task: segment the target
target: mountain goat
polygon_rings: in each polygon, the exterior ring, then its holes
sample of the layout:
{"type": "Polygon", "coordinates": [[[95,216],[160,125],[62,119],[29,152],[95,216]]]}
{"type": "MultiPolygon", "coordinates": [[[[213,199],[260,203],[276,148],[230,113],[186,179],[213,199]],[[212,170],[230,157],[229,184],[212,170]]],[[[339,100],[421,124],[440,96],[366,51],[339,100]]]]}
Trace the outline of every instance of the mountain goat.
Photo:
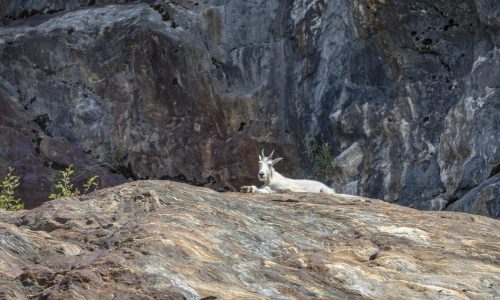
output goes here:
{"type": "Polygon", "coordinates": [[[241,193],[274,193],[297,192],[308,192],[319,193],[319,192],[331,194],[335,193],[335,191],[321,182],[310,180],[299,180],[287,178],[277,172],[273,166],[278,162],[282,160],[282,158],[277,158],[273,160],[272,157],[274,150],[269,157],[266,157],[262,149],[262,155],[259,155],[259,166],[258,179],[264,182],[264,184],[260,189],[255,186],[245,186],[241,187],[241,193]]]}

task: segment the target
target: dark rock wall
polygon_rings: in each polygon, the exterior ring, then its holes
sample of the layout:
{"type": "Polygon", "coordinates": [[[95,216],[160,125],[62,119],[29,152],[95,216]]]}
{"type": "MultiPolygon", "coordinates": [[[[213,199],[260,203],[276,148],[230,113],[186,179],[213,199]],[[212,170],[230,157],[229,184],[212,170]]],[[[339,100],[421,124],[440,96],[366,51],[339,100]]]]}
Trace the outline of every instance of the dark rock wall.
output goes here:
{"type": "Polygon", "coordinates": [[[0,91],[0,171],[3,177],[8,171],[8,167],[14,167],[14,174],[21,176],[21,186],[16,197],[21,198],[26,208],[33,208],[48,200],[49,193],[54,192],[53,187],[59,176],[59,171],[72,164],[77,170],[73,177],[73,183],[80,189],[89,177],[97,175],[100,187],[109,187],[125,182],[125,178],[118,174],[112,174],[107,169],[93,160],[91,156],[74,147],[63,140],[47,136],[42,129],[23,108],[7,100],[8,98],[4,93],[0,91]]]}
{"type": "MultiPolygon", "coordinates": [[[[166,3],[149,1],[110,5],[127,1],[39,1],[30,2],[4,1],[0,5],[5,24],[0,30],[0,71],[0,86],[9,101],[24,109],[26,114],[43,125],[45,133],[64,139],[102,164],[112,164],[122,157],[123,168],[137,178],[174,178],[224,189],[236,189],[255,180],[257,154],[261,148],[274,149],[287,160],[278,168],[289,176],[312,177],[312,163],[306,156],[307,136],[311,134],[333,146],[336,168],[329,178],[338,191],[373,197],[423,209],[444,209],[484,183],[498,172],[500,161],[499,147],[500,133],[499,67],[500,9],[495,1],[356,1],[352,0],[282,1],[170,1],[166,3]]],[[[498,207],[500,195],[493,193],[490,207],[498,207]]]]}
{"type": "MultiPolygon", "coordinates": [[[[351,10],[354,25],[340,35],[333,32],[325,34],[325,38],[334,39],[341,55],[334,55],[336,62],[329,67],[342,66],[327,77],[324,72],[316,72],[317,82],[326,82],[328,77],[334,83],[316,88],[319,111],[323,116],[315,130],[332,141],[340,152],[356,141],[364,150],[355,187],[359,193],[422,208],[441,209],[490,176],[492,171],[499,161],[498,143],[500,132],[498,128],[499,106],[497,69],[499,62],[493,32],[477,12],[476,2],[462,0],[459,4],[446,1],[394,2],[372,1],[355,4],[351,10]],[[333,37],[346,37],[342,43],[333,37]]],[[[328,56],[319,66],[328,66],[328,56]]],[[[315,48],[331,54],[321,45],[315,48]]],[[[342,26],[333,26],[336,31],[342,26]]],[[[491,27],[499,26],[497,21],[491,27]]]]}

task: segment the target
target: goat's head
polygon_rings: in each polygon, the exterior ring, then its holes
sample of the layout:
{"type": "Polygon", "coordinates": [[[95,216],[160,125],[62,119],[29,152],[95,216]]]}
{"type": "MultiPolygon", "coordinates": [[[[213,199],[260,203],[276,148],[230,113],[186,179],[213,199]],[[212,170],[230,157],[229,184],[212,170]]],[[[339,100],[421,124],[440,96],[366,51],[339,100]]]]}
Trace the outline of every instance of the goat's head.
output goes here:
{"type": "Polygon", "coordinates": [[[266,181],[271,178],[274,170],[272,166],[281,160],[283,159],[281,158],[277,158],[273,160],[272,158],[274,151],[273,149],[272,153],[268,156],[270,157],[266,157],[264,153],[264,150],[262,150],[262,155],[259,155],[259,170],[258,177],[260,181],[266,181]]]}

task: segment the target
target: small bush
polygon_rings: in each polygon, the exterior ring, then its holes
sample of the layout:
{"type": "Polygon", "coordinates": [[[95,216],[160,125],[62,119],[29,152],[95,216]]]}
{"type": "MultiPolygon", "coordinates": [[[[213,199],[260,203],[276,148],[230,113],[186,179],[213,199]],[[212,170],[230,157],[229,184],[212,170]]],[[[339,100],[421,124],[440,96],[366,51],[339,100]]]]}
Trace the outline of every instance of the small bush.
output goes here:
{"type": "Polygon", "coordinates": [[[97,190],[98,186],[98,176],[92,176],[92,177],[88,179],[86,183],[83,185],[84,191],[83,193],[86,194],[92,191],[93,191],[97,190]]]}
{"type": "MultiPolygon", "coordinates": [[[[82,193],[71,183],[71,177],[75,172],[72,163],[65,170],[60,171],[62,178],[61,176],[60,180],[56,183],[55,188],[59,193],[53,193],[49,195],[49,199],[53,200],[56,199],[65,197],[78,196],[82,193]]],[[[83,186],[84,190],[84,194],[88,193],[93,190],[96,190],[98,186],[98,176],[93,176],[87,180],[87,181],[83,186]]]]}
{"type": "Polygon", "coordinates": [[[307,153],[309,157],[313,160],[314,167],[316,175],[321,176],[327,176],[333,174],[333,166],[334,158],[332,152],[331,145],[328,143],[319,143],[313,135],[309,135],[308,140],[308,148],[307,153]]]}
{"type": "Polygon", "coordinates": [[[126,151],[120,150],[119,149],[114,152],[112,160],[110,164],[110,166],[113,171],[118,173],[124,166],[125,168],[125,164],[128,157],[128,153],[126,151]]]}
{"type": "Polygon", "coordinates": [[[24,206],[20,199],[15,198],[15,189],[20,185],[19,181],[19,177],[14,175],[13,174],[14,169],[10,167],[8,173],[2,180],[0,187],[1,188],[0,195],[0,208],[12,211],[19,210],[24,208],[24,206]]]}

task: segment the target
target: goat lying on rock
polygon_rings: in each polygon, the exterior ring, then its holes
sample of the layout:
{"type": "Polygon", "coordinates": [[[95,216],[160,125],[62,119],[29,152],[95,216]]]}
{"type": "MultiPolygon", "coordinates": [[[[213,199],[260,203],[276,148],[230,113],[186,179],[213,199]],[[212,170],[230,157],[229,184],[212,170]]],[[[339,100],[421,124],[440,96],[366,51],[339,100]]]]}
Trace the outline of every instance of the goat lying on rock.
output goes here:
{"type": "Polygon", "coordinates": [[[274,193],[297,192],[312,192],[317,193],[319,192],[333,194],[335,191],[321,182],[310,180],[299,180],[287,178],[275,171],[273,166],[283,158],[272,159],[273,151],[268,158],[266,157],[262,149],[262,156],[259,154],[259,171],[258,176],[259,180],[264,182],[264,184],[260,189],[255,186],[245,186],[241,187],[241,192],[246,193],[274,193]]]}

